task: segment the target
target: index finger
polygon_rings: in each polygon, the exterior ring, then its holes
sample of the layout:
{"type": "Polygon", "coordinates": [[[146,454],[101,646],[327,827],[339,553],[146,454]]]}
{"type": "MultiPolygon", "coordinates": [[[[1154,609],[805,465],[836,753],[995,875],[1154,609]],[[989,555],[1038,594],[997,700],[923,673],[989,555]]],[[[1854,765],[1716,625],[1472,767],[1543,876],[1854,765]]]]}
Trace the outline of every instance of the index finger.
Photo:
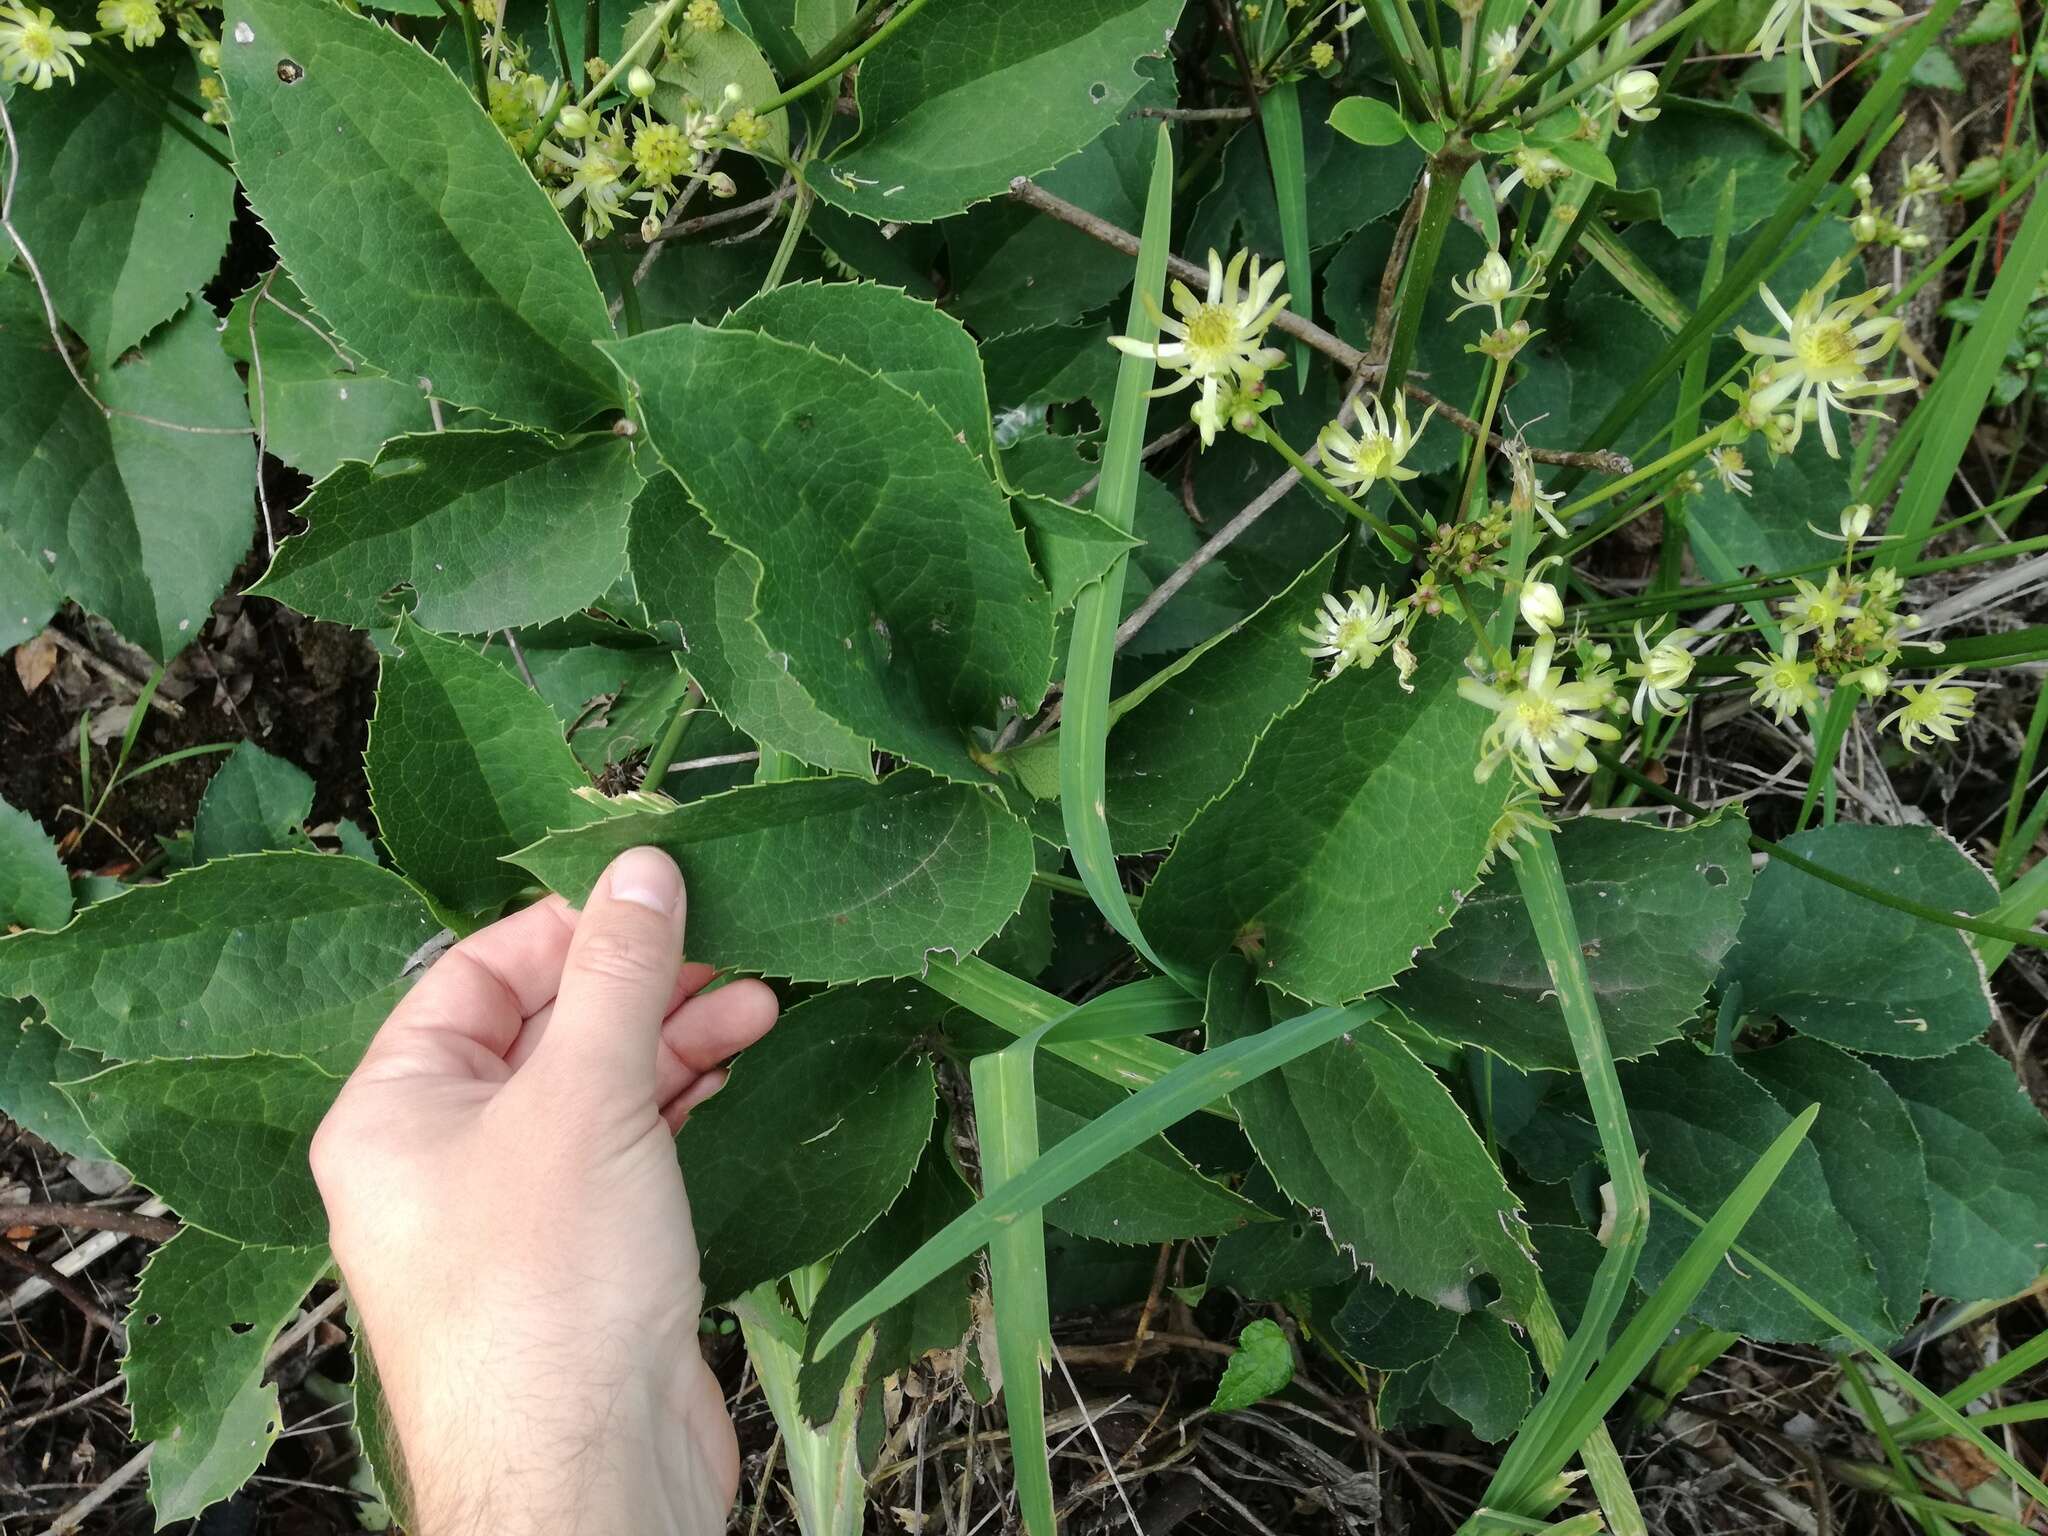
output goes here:
{"type": "Polygon", "coordinates": [[[560,897],[551,896],[469,935],[440,957],[388,1017],[370,1048],[381,1053],[408,1042],[470,1043],[501,1059],[512,1047],[525,1020],[553,1001],[575,924],[575,913],[560,897]]]}

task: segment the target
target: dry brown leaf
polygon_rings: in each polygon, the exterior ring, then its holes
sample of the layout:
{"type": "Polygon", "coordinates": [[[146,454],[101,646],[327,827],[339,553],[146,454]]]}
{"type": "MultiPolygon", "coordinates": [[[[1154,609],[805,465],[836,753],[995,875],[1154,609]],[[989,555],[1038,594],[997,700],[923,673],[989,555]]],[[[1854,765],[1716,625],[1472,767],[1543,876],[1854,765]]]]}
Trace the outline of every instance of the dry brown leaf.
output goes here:
{"type": "Polygon", "coordinates": [[[12,654],[16,674],[24,694],[33,694],[48,678],[56,666],[59,656],[59,649],[56,641],[49,631],[45,630],[33,638],[15,647],[12,654]]]}

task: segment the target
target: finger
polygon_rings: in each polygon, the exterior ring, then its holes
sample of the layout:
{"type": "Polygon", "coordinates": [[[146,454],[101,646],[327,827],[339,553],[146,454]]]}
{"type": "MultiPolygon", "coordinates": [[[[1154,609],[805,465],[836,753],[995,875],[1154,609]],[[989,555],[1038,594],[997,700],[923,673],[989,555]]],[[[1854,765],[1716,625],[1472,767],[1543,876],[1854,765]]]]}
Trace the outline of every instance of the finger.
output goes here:
{"type": "MultiPolygon", "coordinates": [[[[506,1054],[506,1062],[515,1070],[531,1057],[547,1031],[555,1010],[555,1004],[551,999],[528,1018],[506,1054]]],[[[699,962],[685,962],[669,998],[665,1014],[672,1014],[706,985],[716,974],[715,967],[699,962]]]]}
{"type": "Polygon", "coordinates": [[[408,1062],[413,1070],[502,1076],[501,1062],[518,1038],[525,1017],[553,997],[570,943],[574,913],[557,897],[547,898],[470,935],[441,956],[391,1013],[366,1052],[365,1063],[381,1069],[408,1062]]]}
{"type": "Polygon", "coordinates": [[[642,847],[621,853],[598,879],[575,925],[553,1011],[529,1065],[556,1083],[590,1088],[606,1100],[654,1102],[653,1068],[660,1029],[680,973],[684,912],[683,881],[675,863],[659,849],[642,847]]]}
{"type": "Polygon", "coordinates": [[[722,1068],[695,1077],[686,1089],[666,1102],[661,1109],[662,1117],[672,1135],[678,1133],[692,1110],[702,1104],[725,1085],[728,1075],[722,1068]]]}
{"type": "Polygon", "coordinates": [[[712,992],[694,997],[671,1011],[664,1021],[656,1065],[655,1092],[657,1102],[666,1104],[689,1087],[698,1077],[713,1070],[765,1034],[776,1018],[778,1005],[773,991],[760,981],[739,980],[712,992]]]}

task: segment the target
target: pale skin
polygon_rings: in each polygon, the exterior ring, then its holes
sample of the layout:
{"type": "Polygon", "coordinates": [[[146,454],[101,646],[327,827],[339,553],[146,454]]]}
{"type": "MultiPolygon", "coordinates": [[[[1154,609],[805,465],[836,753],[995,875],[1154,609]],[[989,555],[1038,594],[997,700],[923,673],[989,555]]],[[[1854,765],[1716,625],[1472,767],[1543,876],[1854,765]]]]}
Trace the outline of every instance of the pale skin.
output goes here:
{"type": "Polygon", "coordinates": [[[580,912],[553,897],[475,933],[446,953],[389,1016],[319,1130],[310,1160],[330,1217],[332,1246],[375,1360],[401,1451],[416,1536],[567,1536],[577,1532],[704,1536],[723,1531],[738,1479],[738,1448],[719,1386],[699,1351],[700,1263],[673,1136],[691,1110],[724,1083],[723,1062],[766,1032],[777,1015],[773,992],[749,979],[708,990],[711,968],[683,961],[684,888],[676,866],[659,850],[634,849],[611,864],[580,912]]]}

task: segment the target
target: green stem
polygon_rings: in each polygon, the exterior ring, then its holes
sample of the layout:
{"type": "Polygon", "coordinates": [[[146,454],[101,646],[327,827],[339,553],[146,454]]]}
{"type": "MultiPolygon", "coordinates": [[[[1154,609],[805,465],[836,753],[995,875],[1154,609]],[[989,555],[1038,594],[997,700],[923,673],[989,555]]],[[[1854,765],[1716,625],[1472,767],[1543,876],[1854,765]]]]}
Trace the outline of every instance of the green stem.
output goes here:
{"type": "Polygon", "coordinates": [[[1420,544],[1407,530],[1396,528],[1336,487],[1261,420],[1258,425],[1256,436],[1273,448],[1301,477],[1333,503],[1371,528],[1383,538],[1403,546],[1412,555],[1420,552],[1420,544]]]}
{"type": "Polygon", "coordinates": [[[1802,143],[1802,116],[1804,81],[1804,66],[1801,50],[1790,45],[1792,40],[1788,36],[1783,55],[1784,73],[1783,77],[1784,97],[1782,112],[1782,124],[1784,136],[1796,151],[1800,151],[1802,143]]]}
{"type": "Polygon", "coordinates": [[[1490,442],[1492,425],[1504,387],[1509,365],[1507,358],[1495,359],[1477,436],[1469,440],[1468,471],[1463,495],[1453,515],[1453,521],[1463,521],[1472,507],[1484,481],[1486,448],[1490,442]]]}
{"type": "Polygon", "coordinates": [[[1432,157],[1428,165],[1429,185],[1402,275],[1397,302],[1397,321],[1379,391],[1380,400],[1390,404],[1399,396],[1415,356],[1426,301],[1440,257],[1445,234],[1455,214],[1464,172],[1472,162],[1471,155],[1448,148],[1432,157]]]}
{"type": "MultiPolygon", "coordinates": [[[[1610,500],[1636,485],[1687,464],[1715,445],[1727,435],[1729,423],[1724,421],[1713,426],[1679,447],[1671,450],[1656,460],[1566,505],[1556,514],[1561,522],[1568,522],[1577,513],[1610,500]]],[[[1567,548],[1567,554],[1576,554],[1586,543],[1610,530],[1587,531],[1592,537],[1582,535],[1567,548]]]]}
{"type": "Polygon", "coordinates": [[[485,69],[477,19],[473,8],[465,3],[459,4],[452,0],[436,0],[447,19],[457,23],[463,34],[465,51],[472,78],[474,92],[480,107],[489,112],[488,79],[485,69]]]}
{"type": "Polygon", "coordinates": [[[888,4],[891,0],[864,0],[853,16],[827,43],[806,59],[798,73],[807,77],[827,67],[830,61],[839,57],[853,47],[879,12],[888,4]]]}
{"type": "Polygon", "coordinates": [[[2048,686],[2038,692],[2014,776],[1994,861],[1994,876],[2001,887],[2009,882],[2026,847],[2015,839],[2021,824],[2025,793],[2030,783],[2044,735],[2048,730],[2048,686]]]}
{"type": "Polygon", "coordinates": [[[926,4],[928,0],[908,0],[878,29],[838,58],[802,81],[755,107],[756,113],[761,115],[786,106],[835,79],[898,30],[926,4]]]}
{"type": "Polygon", "coordinates": [[[1802,830],[1820,797],[1826,793],[1830,808],[1828,820],[1832,820],[1832,789],[1833,771],[1845,734],[1863,695],[1862,689],[1852,684],[1838,683],[1830,696],[1815,735],[1815,763],[1799,809],[1794,831],[1802,830]]]}
{"type": "Polygon", "coordinates": [[[648,757],[644,766],[640,783],[659,790],[702,700],[702,695],[693,680],[686,692],[684,698],[648,757]]]}

